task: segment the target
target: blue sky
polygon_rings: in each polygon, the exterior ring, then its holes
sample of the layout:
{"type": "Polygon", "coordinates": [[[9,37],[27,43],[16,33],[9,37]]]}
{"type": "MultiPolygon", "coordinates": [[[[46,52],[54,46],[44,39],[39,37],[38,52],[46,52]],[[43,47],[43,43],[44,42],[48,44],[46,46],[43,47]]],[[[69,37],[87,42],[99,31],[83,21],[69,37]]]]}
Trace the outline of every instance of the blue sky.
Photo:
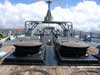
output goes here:
{"type": "MultiPolygon", "coordinates": [[[[85,0],[53,0],[52,7],[53,8],[57,7],[58,6],[62,7],[63,8],[74,6],[78,4],[80,2],[85,0]]],[[[44,1],[42,0],[9,0],[12,4],[23,3],[29,4],[32,3],[39,1],[44,1]]],[[[89,1],[94,1],[98,4],[100,4],[100,0],[86,0],[89,1]]],[[[5,0],[0,0],[0,3],[4,3],[5,0]]],[[[45,1],[47,0],[43,0],[45,1]]]]}

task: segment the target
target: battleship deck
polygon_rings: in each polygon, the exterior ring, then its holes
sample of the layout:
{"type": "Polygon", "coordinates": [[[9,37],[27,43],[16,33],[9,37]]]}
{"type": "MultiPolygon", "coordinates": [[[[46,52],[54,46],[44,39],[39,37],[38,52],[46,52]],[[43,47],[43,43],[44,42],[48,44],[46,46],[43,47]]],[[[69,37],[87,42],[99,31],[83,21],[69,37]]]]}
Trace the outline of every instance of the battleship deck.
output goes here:
{"type": "MultiPolygon", "coordinates": [[[[0,65],[0,74],[3,75],[13,75],[11,74],[16,75],[40,75],[40,73],[35,72],[35,73],[31,70],[38,70],[44,73],[45,72],[49,73],[47,75],[85,75],[85,72],[89,72],[88,75],[100,75],[100,74],[96,74],[100,72],[100,66],[39,66],[29,65],[31,66],[27,65],[0,65]],[[26,73],[25,70],[28,70],[26,73]],[[79,73],[80,74],[75,74],[75,73],[79,73]],[[19,72],[22,71],[22,73],[19,72]],[[16,73],[18,74],[15,74],[16,73]]],[[[14,48],[13,46],[8,46],[1,48],[7,52],[11,52],[15,49],[14,48]]],[[[1,60],[0,62],[2,62],[1,60]]],[[[43,74],[45,75],[47,74],[43,74]]]]}
{"type": "MultiPolygon", "coordinates": [[[[70,63],[64,64],[66,63],[58,64],[63,61],[64,62],[66,62],[66,60],[61,59],[61,61],[59,61],[57,56],[56,55],[54,48],[51,46],[47,46],[45,52],[46,50],[45,58],[44,59],[46,60],[42,60],[45,64],[42,65],[51,66],[55,66],[60,65],[64,66],[65,64],[67,66],[72,65],[70,66],[74,65],[73,66],[77,65],[82,66],[92,66],[90,65],[94,66],[92,65],[96,66],[99,65],[99,61],[95,58],[93,56],[89,56],[84,59],[84,60],[80,58],[81,59],[76,59],[75,58],[74,63],[70,63]],[[82,61],[80,63],[76,63],[80,60],[82,61]],[[82,62],[86,61],[85,62],[85,63],[82,62]]],[[[23,57],[24,61],[23,59],[24,64],[21,62],[23,61],[19,59],[21,58],[18,58],[12,57],[12,55],[14,51],[15,48],[12,46],[7,46],[1,49],[4,50],[9,53],[7,54],[9,55],[5,56],[2,60],[1,58],[1,63],[4,64],[8,65],[7,64],[11,65],[15,65],[19,64],[23,65],[28,65],[30,64],[26,61],[32,61],[34,60],[32,56],[31,58],[33,59],[31,60],[32,59],[29,60],[28,58],[28,60],[23,57]]],[[[67,63],[68,61],[73,62],[73,60],[71,60],[67,59],[67,63]]],[[[34,66],[34,62],[36,61],[32,62],[34,66]]],[[[91,49],[96,50],[94,48],[91,49]]],[[[89,52],[91,50],[90,48],[89,52]]],[[[39,59],[41,59],[40,57],[39,59]]],[[[31,63],[30,65],[32,65],[31,63]]]]}

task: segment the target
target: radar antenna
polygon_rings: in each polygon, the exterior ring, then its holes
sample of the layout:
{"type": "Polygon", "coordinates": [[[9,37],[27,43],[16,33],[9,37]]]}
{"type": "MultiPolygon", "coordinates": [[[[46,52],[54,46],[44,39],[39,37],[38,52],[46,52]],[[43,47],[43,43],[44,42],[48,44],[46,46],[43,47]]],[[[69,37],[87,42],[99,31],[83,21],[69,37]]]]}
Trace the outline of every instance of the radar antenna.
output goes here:
{"type": "Polygon", "coordinates": [[[46,15],[44,19],[44,21],[48,22],[51,21],[52,21],[52,16],[50,8],[50,5],[52,1],[50,0],[49,0],[45,2],[49,3],[48,4],[48,10],[46,15]]]}

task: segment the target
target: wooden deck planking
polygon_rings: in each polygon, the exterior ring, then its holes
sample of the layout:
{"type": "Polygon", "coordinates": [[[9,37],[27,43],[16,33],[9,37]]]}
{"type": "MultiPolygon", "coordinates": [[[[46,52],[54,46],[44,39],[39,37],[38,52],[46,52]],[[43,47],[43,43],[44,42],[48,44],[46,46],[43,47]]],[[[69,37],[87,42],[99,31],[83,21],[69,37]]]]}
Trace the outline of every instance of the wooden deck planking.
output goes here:
{"type": "Polygon", "coordinates": [[[11,52],[15,50],[15,47],[13,46],[5,46],[0,49],[6,52],[11,52]]]}

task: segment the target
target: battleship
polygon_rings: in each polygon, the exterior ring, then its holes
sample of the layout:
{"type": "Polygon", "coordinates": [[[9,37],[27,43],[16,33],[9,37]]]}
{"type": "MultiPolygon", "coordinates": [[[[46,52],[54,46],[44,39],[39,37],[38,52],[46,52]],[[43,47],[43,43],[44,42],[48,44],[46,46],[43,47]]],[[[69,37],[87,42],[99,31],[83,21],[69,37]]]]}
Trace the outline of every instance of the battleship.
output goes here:
{"type": "MultiPolygon", "coordinates": [[[[73,32],[73,23],[69,21],[52,21],[53,17],[51,13],[50,4],[53,2],[49,0],[47,1],[46,1],[48,5],[48,10],[46,16],[44,17],[44,21],[25,21],[25,26],[24,33],[20,35],[10,35],[6,40],[4,43],[4,45],[13,45],[15,48],[10,54],[6,56],[2,63],[2,65],[48,65],[52,66],[67,65],[80,65],[84,66],[99,65],[99,60],[93,56],[94,55],[88,53],[87,51],[90,46],[91,45],[87,43],[80,39],[75,38],[73,32]],[[33,31],[37,28],[39,24],[55,24],[59,26],[60,26],[63,31],[57,30],[53,27],[52,26],[48,26],[42,29],[37,29],[37,32],[33,34],[33,31]],[[9,37],[12,36],[13,36],[13,38],[9,37]]],[[[84,35],[84,40],[87,41],[86,35],[85,37],[84,35]]],[[[82,37],[82,35],[80,32],[80,37],[82,37]]],[[[91,37],[93,36],[90,33],[91,37]]]]}

